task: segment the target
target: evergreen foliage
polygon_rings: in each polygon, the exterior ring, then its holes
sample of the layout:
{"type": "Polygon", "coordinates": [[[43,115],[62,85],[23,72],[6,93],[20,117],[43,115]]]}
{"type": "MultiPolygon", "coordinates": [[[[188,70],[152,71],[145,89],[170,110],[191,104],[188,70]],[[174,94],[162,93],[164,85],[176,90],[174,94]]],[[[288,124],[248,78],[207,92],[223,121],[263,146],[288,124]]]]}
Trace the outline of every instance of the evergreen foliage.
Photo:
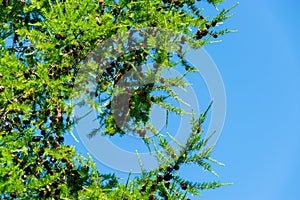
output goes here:
{"type": "MultiPolygon", "coordinates": [[[[0,159],[0,199],[151,199],[187,199],[187,194],[201,195],[201,190],[216,188],[225,185],[217,182],[206,183],[186,181],[179,175],[180,167],[187,164],[195,164],[214,174],[210,163],[220,163],[211,158],[212,147],[205,148],[208,139],[203,139],[201,127],[207,112],[193,119],[190,135],[187,144],[177,144],[181,147],[179,152],[170,145],[167,139],[174,140],[171,135],[159,133],[149,122],[149,113],[153,104],[159,104],[168,111],[183,115],[184,111],[165,101],[169,98],[182,101],[170,87],[175,86],[183,88],[187,86],[181,77],[165,80],[160,78],[153,84],[146,85],[133,92],[128,119],[138,125],[139,134],[149,147],[155,150],[160,167],[148,172],[144,171],[139,177],[129,178],[126,184],[119,183],[116,175],[100,173],[91,158],[86,158],[76,152],[74,147],[64,145],[64,136],[72,133],[72,127],[77,120],[72,118],[73,106],[70,100],[83,94],[74,92],[74,86],[84,80],[76,79],[85,56],[104,41],[129,31],[140,30],[145,27],[155,27],[158,31],[152,36],[159,35],[159,30],[171,30],[182,35],[178,40],[177,46],[168,48],[170,51],[154,48],[126,49],[123,56],[100,61],[105,66],[101,76],[97,76],[99,72],[94,71],[98,87],[94,90],[89,89],[87,94],[91,97],[86,101],[99,111],[100,129],[90,133],[91,139],[99,133],[116,137],[127,133],[119,128],[113,115],[111,102],[112,88],[125,73],[132,69],[136,72],[136,80],[140,80],[141,71],[137,66],[149,64],[151,69],[155,68],[159,77],[160,69],[176,67],[180,64],[185,67],[187,73],[192,73],[196,70],[186,62],[182,46],[186,44],[198,48],[214,42],[216,38],[233,31],[218,28],[229,16],[231,8],[219,11],[217,15],[210,18],[205,16],[199,5],[208,3],[215,7],[224,0],[209,0],[200,2],[193,0],[121,0],[117,2],[112,0],[37,0],[1,0],[0,5],[0,159]],[[145,128],[155,131],[158,143],[145,136],[145,128]],[[166,95],[156,96],[150,95],[154,91],[162,91],[166,95]],[[102,93],[109,97],[105,100],[98,98],[102,93]]],[[[150,78],[152,69],[144,76],[150,78]]]]}

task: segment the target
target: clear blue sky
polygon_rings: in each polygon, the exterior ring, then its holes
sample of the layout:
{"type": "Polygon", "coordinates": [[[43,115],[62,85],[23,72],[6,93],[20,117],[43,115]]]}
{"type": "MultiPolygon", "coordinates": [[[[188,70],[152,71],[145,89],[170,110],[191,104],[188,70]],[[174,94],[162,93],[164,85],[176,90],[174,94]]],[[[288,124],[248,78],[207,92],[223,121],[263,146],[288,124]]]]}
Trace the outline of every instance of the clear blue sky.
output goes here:
{"type": "MultiPolygon", "coordinates": [[[[299,181],[300,177],[300,78],[300,24],[299,1],[245,1],[240,1],[240,5],[234,10],[235,16],[225,24],[230,27],[236,27],[240,32],[225,36],[222,43],[215,45],[206,48],[218,66],[223,78],[227,95],[227,114],[225,126],[214,153],[214,157],[224,162],[227,167],[217,168],[221,180],[235,183],[234,185],[214,191],[206,191],[203,199],[212,200],[218,199],[227,200],[296,200],[300,199],[299,181]]],[[[231,0],[225,4],[232,4],[235,2],[231,0]]]]}
{"type": "MultiPolygon", "coordinates": [[[[262,1],[248,1],[242,0],[237,8],[233,11],[236,15],[225,23],[225,27],[238,29],[237,33],[227,35],[222,38],[223,42],[205,47],[217,65],[223,78],[227,97],[227,114],[224,129],[215,149],[213,157],[225,163],[225,167],[214,166],[220,177],[211,179],[225,182],[234,182],[231,186],[203,192],[203,199],[212,200],[300,200],[299,182],[300,174],[300,160],[299,156],[300,150],[300,52],[300,41],[298,37],[300,33],[300,12],[300,1],[291,1],[287,2],[266,0],[262,1]]],[[[199,181],[208,177],[200,172],[186,170],[186,176],[199,181]]],[[[227,0],[224,5],[228,7],[237,1],[227,0]]],[[[109,172],[110,168],[100,167],[104,172],[109,172]]],[[[79,151],[85,152],[80,146],[79,151]]]]}

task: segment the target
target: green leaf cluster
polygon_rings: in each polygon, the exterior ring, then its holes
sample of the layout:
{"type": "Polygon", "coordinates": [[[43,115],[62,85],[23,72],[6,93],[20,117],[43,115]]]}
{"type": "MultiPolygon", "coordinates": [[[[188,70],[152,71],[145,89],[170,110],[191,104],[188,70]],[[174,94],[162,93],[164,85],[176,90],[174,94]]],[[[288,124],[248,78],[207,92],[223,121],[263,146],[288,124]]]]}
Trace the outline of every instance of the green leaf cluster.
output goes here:
{"type": "MultiPolygon", "coordinates": [[[[197,71],[184,60],[184,45],[199,48],[206,44],[214,43],[214,39],[232,30],[221,30],[217,27],[230,16],[228,13],[232,8],[221,10],[211,19],[200,9],[202,3],[209,3],[216,7],[223,0],[209,0],[200,2],[193,0],[116,0],[1,0],[0,4],[0,161],[0,199],[176,199],[187,199],[187,193],[200,195],[201,190],[219,187],[225,185],[218,183],[195,183],[182,179],[179,173],[179,166],[193,163],[215,174],[209,162],[220,164],[210,157],[213,148],[205,149],[206,140],[202,138],[201,124],[205,118],[206,112],[197,120],[192,121],[193,127],[187,144],[179,144],[180,152],[170,145],[166,138],[174,139],[171,135],[158,132],[149,122],[149,117],[152,106],[156,103],[167,110],[182,115],[186,112],[167,102],[168,97],[183,102],[171,88],[175,86],[184,89],[187,85],[181,77],[166,79],[161,78],[161,70],[183,65],[187,74],[197,71]],[[79,104],[89,104],[98,111],[99,128],[90,134],[91,138],[99,132],[104,135],[124,135],[128,133],[118,126],[112,111],[112,96],[118,81],[130,70],[134,71],[131,81],[138,81],[153,77],[152,68],[156,68],[156,84],[147,84],[135,90],[132,96],[129,111],[124,113],[132,123],[138,125],[138,130],[150,129],[158,139],[158,143],[148,138],[140,131],[141,136],[149,147],[155,149],[160,168],[144,173],[139,177],[131,178],[124,184],[119,183],[116,175],[100,173],[91,157],[86,158],[75,151],[75,147],[66,145],[64,141],[65,134],[72,134],[72,127],[79,119],[72,118],[74,105],[70,101],[75,97],[82,96],[89,97],[79,104]],[[120,45],[108,53],[104,59],[99,61],[103,66],[90,63],[89,72],[93,80],[81,78],[77,76],[87,55],[104,42],[120,34],[126,37],[126,32],[135,30],[139,31],[146,27],[158,28],[151,33],[152,37],[148,37],[148,48],[130,49],[120,45]],[[171,30],[182,35],[175,38],[178,42],[173,45],[167,42],[171,36],[166,34],[162,36],[163,30],[171,30]],[[97,88],[91,88],[87,84],[79,91],[74,90],[76,83],[97,83],[97,88]],[[165,95],[153,95],[152,91],[163,91],[165,95]],[[113,56],[117,52],[125,52],[118,57],[113,56]],[[164,151],[158,150],[163,147],[164,151]],[[157,68],[158,63],[161,67],[157,68]]],[[[137,41],[130,41],[135,45],[137,41]]]]}

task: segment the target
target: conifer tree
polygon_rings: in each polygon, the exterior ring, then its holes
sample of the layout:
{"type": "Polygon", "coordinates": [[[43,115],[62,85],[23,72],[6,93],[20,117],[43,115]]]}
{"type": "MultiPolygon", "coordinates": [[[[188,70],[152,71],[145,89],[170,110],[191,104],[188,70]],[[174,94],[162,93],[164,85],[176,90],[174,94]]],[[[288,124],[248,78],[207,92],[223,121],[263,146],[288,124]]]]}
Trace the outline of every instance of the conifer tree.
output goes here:
{"type": "MultiPolygon", "coordinates": [[[[194,164],[215,174],[211,167],[211,163],[221,164],[210,157],[213,147],[204,148],[208,140],[203,137],[202,123],[204,122],[207,112],[193,118],[189,137],[186,144],[179,144],[179,151],[173,148],[166,138],[174,140],[171,135],[159,133],[149,122],[150,111],[154,103],[169,111],[183,116],[184,111],[166,102],[166,98],[180,99],[170,86],[185,87],[186,83],[179,77],[165,80],[160,77],[161,70],[178,66],[184,66],[187,74],[197,71],[186,62],[183,46],[187,45],[196,48],[212,43],[221,36],[232,31],[227,29],[220,29],[220,25],[231,16],[229,13],[233,7],[218,11],[217,16],[207,16],[200,6],[207,4],[216,7],[224,0],[152,0],[98,0],[1,0],[0,5],[0,167],[0,199],[165,199],[188,199],[188,194],[201,195],[202,190],[216,188],[227,184],[215,182],[193,182],[182,178],[179,173],[181,165],[194,164]],[[81,95],[86,95],[83,103],[89,104],[100,113],[98,120],[100,129],[90,133],[91,138],[96,137],[99,132],[107,136],[114,137],[125,135],[133,126],[125,127],[124,120],[131,121],[138,133],[148,146],[153,147],[160,166],[152,171],[145,171],[139,176],[130,179],[123,185],[114,174],[103,174],[97,168],[91,157],[86,158],[76,152],[74,146],[65,145],[64,136],[72,133],[72,129],[77,120],[73,118],[73,106],[71,100],[81,95]],[[166,29],[177,33],[175,45],[167,48],[157,48],[156,43],[147,47],[136,44],[139,48],[131,49],[129,45],[119,53],[118,49],[99,61],[97,66],[88,67],[95,80],[86,80],[77,75],[85,72],[82,66],[87,66],[86,57],[95,58],[90,54],[105,41],[118,42],[114,40],[116,35],[123,35],[128,40],[130,33],[139,32],[142,39],[146,33],[151,44],[151,38],[156,38],[160,35],[166,35],[160,41],[161,46],[167,45],[168,37],[166,29]],[[155,77],[155,81],[131,91],[130,104],[126,111],[126,119],[120,120],[113,112],[120,104],[113,105],[111,90],[129,70],[133,70],[134,80],[140,80],[155,77]],[[144,135],[146,127],[154,132],[158,142],[155,142],[144,135]],[[89,81],[96,84],[96,88],[81,87],[80,83],[89,81]],[[142,73],[139,66],[149,65],[152,70],[142,73]],[[159,90],[168,95],[153,96],[151,92],[159,90]],[[105,93],[106,99],[96,98],[105,93]],[[160,147],[165,151],[158,151],[160,147]],[[147,31],[143,32],[146,26],[147,31]]],[[[119,91],[125,91],[124,84],[120,86],[119,91]]],[[[118,100],[118,91],[114,95],[118,100]]]]}

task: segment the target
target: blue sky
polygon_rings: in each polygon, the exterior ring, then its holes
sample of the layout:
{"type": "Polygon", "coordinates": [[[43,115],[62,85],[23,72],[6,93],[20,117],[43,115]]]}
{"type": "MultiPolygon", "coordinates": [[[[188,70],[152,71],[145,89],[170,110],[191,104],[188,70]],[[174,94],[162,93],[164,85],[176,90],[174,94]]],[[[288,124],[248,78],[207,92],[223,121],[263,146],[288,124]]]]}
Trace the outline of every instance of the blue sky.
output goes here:
{"type": "MultiPolygon", "coordinates": [[[[214,166],[220,177],[211,179],[225,182],[234,182],[232,186],[203,192],[203,199],[210,200],[300,200],[299,179],[300,159],[298,155],[300,151],[300,65],[299,59],[300,41],[297,37],[300,33],[300,24],[297,20],[299,16],[300,2],[294,1],[287,2],[266,0],[264,1],[241,1],[238,7],[233,10],[234,16],[224,24],[229,28],[238,29],[238,33],[228,34],[222,38],[223,42],[209,46],[205,48],[216,63],[223,78],[227,99],[227,112],[225,125],[221,136],[213,153],[213,157],[225,163],[225,167],[214,166]]],[[[201,181],[207,175],[191,170],[185,170],[185,175],[195,180],[201,181]]],[[[111,169],[97,163],[103,172],[109,172],[111,169]]],[[[228,7],[237,1],[227,0],[224,5],[228,7]]],[[[122,177],[126,174],[119,173],[122,177]]],[[[80,151],[85,152],[81,147],[80,151]]]]}
{"type": "MultiPolygon", "coordinates": [[[[299,14],[300,2],[296,1],[287,2],[265,0],[267,1],[240,1],[240,5],[234,10],[235,16],[228,20],[227,26],[237,28],[240,32],[222,37],[224,42],[206,48],[216,63],[222,75],[226,89],[227,99],[227,115],[224,129],[215,149],[214,157],[224,162],[227,167],[217,168],[221,180],[231,182],[235,185],[211,191],[204,192],[204,199],[211,200],[219,199],[226,200],[295,200],[300,199],[299,181],[300,157],[299,159],[300,145],[300,64],[299,60],[300,44],[299,36],[300,32],[299,14]]],[[[229,6],[235,1],[226,1],[229,6]]]]}

